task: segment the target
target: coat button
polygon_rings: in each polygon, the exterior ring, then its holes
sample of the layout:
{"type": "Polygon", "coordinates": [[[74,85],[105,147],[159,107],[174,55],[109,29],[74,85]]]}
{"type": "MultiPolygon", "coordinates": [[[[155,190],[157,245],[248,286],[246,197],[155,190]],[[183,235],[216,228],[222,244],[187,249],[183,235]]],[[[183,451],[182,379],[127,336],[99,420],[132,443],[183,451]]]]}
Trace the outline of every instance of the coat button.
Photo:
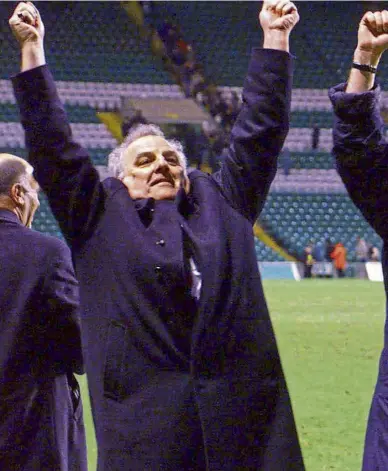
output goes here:
{"type": "Polygon", "coordinates": [[[163,269],[159,266],[155,266],[155,267],[154,269],[156,274],[160,274],[162,270],[163,269]]]}
{"type": "Polygon", "coordinates": [[[165,240],[163,239],[161,239],[157,241],[156,244],[157,245],[161,246],[162,247],[166,246],[165,245],[165,240]]]}

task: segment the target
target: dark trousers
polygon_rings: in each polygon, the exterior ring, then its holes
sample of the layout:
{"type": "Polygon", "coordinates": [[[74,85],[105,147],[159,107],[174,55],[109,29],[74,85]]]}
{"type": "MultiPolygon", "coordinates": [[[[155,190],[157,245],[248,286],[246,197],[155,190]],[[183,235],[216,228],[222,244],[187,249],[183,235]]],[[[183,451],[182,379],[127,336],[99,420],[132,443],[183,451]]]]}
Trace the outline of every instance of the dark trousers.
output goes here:
{"type": "Polygon", "coordinates": [[[345,277],[345,273],[344,269],[340,268],[338,270],[337,268],[337,273],[339,278],[345,277]]]}
{"type": "Polygon", "coordinates": [[[304,268],[304,278],[311,278],[312,276],[312,265],[305,265],[304,268]]]}

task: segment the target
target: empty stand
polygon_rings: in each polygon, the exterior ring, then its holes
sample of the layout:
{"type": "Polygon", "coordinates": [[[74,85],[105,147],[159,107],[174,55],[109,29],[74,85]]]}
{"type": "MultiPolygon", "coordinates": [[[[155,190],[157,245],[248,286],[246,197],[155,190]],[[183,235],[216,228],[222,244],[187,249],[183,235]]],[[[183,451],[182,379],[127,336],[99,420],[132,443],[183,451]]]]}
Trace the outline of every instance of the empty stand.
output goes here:
{"type": "Polygon", "coordinates": [[[270,227],[272,233],[279,239],[302,256],[304,248],[310,241],[321,242],[329,238],[334,242],[342,241],[348,250],[349,261],[355,261],[354,249],[356,244],[357,235],[363,237],[370,243],[381,247],[381,239],[368,224],[346,194],[320,194],[270,193],[260,218],[264,225],[270,227]]]}

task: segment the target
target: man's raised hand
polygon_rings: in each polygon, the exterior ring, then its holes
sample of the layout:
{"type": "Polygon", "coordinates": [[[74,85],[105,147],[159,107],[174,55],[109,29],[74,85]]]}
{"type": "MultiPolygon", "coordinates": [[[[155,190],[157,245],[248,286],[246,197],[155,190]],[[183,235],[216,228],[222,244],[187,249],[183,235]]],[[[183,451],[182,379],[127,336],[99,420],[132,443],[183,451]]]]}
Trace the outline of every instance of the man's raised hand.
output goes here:
{"type": "Polygon", "coordinates": [[[260,21],[264,34],[277,31],[289,34],[293,28],[299,21],[299,16],[298,11],[294,3],[287,0],[265,0],[259,16],[260,21]]]}
{"type": "Polygon", "coordinates": [[[387,9],[382,11],[370,12],[365,13],[360,22],[358,32],[358,42],[357,49],[361,52],[376,56],[380,56],[388,47],[388,13],[387,9]]]}
{"type": "Polygon", "coordinates": [[[13,14],[9,20],[9,24],[14,35],[18,41],[21,47],[25,46],[27,44],[43,44],[44,32],[44,26],[39,13],[35,6],[30,2],[20,2],[15,9],[13,14]]]}

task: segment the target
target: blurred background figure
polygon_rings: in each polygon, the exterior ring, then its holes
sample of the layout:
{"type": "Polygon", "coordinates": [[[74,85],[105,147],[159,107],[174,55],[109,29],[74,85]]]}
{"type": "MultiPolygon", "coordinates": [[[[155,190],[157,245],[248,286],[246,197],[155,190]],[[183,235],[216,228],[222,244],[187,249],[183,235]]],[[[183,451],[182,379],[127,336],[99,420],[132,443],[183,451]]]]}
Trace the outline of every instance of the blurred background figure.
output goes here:
{"type": "Polygon", "coordinates": [[[356,262],[355,267],[355,276],[358,278],[367,278],[367,274],[365,264],[368,260],[369,250],[369,246],[365,239],[361,237],[357,237],[357,241],[355,247],[356,262]]]}
{"type": "Polygon", "coordinates": [[[135,110],[134,114],[132,116],[125,118],[122,124],[122,134],[124,138],[128,133],[132,127],[138,124],[146,124],[148,123],[147,119],[144,116],[141,110],[135,110]]]}
{"type": "Polygon", "coordinates": [[[319,241],[313,245],[312,254],[315,263],[313,267],[312,274],[316,277],[321,278],[325,277],[332,272],[327,269],[327,264],[325,261],[325,245],[323,241],[319,241]]]}
{"type": "Polygon", "coordinates": [[[283,169],[284,175],[287,177],[289,175],[293,165],[292,159],[290,151],[288,147],[284,147],[280,155],[279,164],[279,166],[283,169]]]}
{"type": "Polygon", "coordinates": [[[332,259],[331,255],[334,249],[334,246],[330,238],[328,238],[326,239],[326,243],[325,256],[326,260],[331,262],[332,260],[332,259]]]}
{"type": "Polygon", "coordinates": [[[312,142],[311,144],[312,150],[316,151],[317,150],[319,146],[320,134],[320,129],[318,125],[316,124],[314,124],[312,130],[312,142]]]}
{"type": "Polygon", "coordinates": [[[314,263],[315,262],[312,254],[313,248],[311,244],[310,244],[305,248],[304,267],[304,278],[311,278],[312,276],[312,270],[314,263]]]}
{"type": "Polygon", "coordinates": [[[343,244],[341,242],[337,242],[339,243],[336,243],[332,252],[331,253],[331,258],[332,258],[334,262],[334,266],[336,270],[337,274],[338,277],[341,278],[345,276],[346,263],[347,251],[343,244]]]}
{"type": "Polygon", "coordinates": [[[380,253],[379,249],[375,246],[371,246],[369,252],[369,260],[372,261],[380,261],[380,253]]]}
{"type": "Polygon", "coordinates": [[[356,248],[355,246],[356,258],[357,262],[360,262],[365,263],[368,259],[368,245],[365,240],[361,237],[357,237],[356,248]]]}

